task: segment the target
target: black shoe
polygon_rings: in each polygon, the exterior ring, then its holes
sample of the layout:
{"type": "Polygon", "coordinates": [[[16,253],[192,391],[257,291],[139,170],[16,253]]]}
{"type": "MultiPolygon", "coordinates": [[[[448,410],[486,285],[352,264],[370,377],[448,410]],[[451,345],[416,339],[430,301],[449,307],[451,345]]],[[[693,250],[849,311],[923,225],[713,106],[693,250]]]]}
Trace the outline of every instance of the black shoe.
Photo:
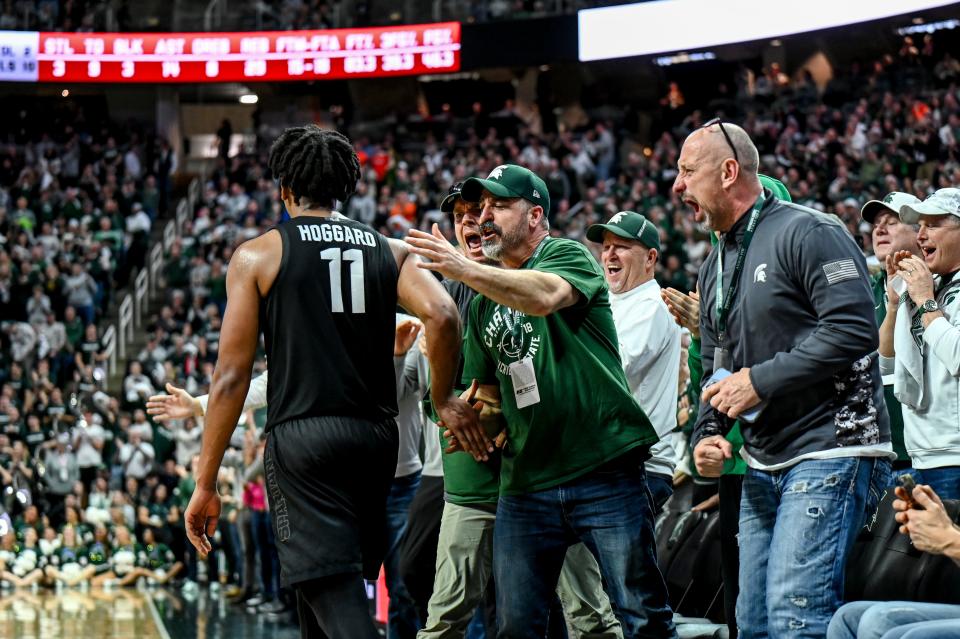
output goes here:
{"type": "Polygon", "coordinates": [[[258,613],[279,613],[286,610],[286,605],[277,599],[260,605],[256,608],[258,613]]]}
{"type": "Polygon", "coordinates": [[[257,595],[245,601],[244,605],[249,609],[255,609],[259,606],[271,600],[262,595],[257,595]]]}

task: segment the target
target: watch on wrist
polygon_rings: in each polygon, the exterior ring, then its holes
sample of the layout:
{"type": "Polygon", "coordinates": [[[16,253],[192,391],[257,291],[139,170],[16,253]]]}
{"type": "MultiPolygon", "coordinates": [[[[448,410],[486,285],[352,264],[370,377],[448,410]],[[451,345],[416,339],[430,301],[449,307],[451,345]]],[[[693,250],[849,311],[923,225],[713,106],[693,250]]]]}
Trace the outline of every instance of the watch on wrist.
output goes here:
{"type": "Polygon", "coordinates": [[[935,312],[940,310],[939,305],[935,299],[927,299],[919,308],[920,314],[935,312]]]}

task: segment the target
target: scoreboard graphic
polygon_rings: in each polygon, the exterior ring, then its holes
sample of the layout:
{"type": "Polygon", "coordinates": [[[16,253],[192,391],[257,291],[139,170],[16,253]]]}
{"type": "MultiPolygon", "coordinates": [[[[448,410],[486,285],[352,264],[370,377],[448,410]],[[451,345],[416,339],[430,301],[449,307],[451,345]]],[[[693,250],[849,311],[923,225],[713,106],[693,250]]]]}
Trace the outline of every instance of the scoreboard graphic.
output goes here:
{"type": "Polygon", "coordinates": [[[460,23],[451,22],[391,27],[311,31],[176,33],[67,33],[0,31],[0,81],[78,83],[195,83],[317,80],[447,73],[460,69],[460,23]]]}

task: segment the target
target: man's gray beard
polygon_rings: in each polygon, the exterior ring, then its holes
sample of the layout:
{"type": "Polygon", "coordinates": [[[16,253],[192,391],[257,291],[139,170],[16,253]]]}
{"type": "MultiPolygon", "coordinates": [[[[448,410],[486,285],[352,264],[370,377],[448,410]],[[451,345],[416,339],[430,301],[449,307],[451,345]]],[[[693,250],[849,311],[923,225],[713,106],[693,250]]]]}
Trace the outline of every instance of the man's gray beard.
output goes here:
{"type": "Polygon", "coordinates": [[[526,238],[526,230],[523,226],[519,226],[511,231],[505,231],[495,240],[482,240],[482,253],[489,259],[499,262],[501,262],[504,252],[518,247],[523,243],[526,238]]]}
{"type": "Polygon", "coordinates": [[[489,240],[491,241],[484,240],[482,243],[482,251],[485,257],[491,260],[498,262],[501,260],[503,249],[503,245],[502,240],[489,240]]]}

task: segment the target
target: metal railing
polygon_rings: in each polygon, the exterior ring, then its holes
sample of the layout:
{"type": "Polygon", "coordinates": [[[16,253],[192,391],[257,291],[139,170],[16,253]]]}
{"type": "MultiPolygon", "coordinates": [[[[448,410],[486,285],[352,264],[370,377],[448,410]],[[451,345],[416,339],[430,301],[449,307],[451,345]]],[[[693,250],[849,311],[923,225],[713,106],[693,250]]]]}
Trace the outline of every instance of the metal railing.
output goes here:
{"type": "Polygon", "coordinates": [[[104,332],[101,341],[104,354],[107,356],[108,371],[108,376],[112,376],[116,370],[117,360],[116,333],[114,325],[110,325],[104,332]]]}
{"type": "Polygon", "coordinates": [[[187,197],[180,201],[176,208],[174,218],[168,221],[163,230],[160,242],[154,245],[149,252],[146,267],[138,272],[134,279],[133,291],[124,295],[119,304],[116,323],[106,327],[102,337],[103,348],[108,357],[108,374],[112,376],[116,371],[118,359],[122,362],[126,360],[128,347],[134,340],[134,327],[139,328],[150,301],[162,290],[159,284],[162,274],[166,254],[176,240],[182,237],[187,223],[201,192],[201,185],[199,179],[193,179],[188,188],[187,197]]]}
{"type": "Polygon", "coordinates": [[[131,295],[127,293],[120,303],[118,310],[118,321],[117,323],[119,335],[119,353],[121,360],[126,358],[126,346],[133,341],[133,299],[131,295]]]}
{"type": "Polygon", "coordinates": [[[134,321],[137,328],[140,328],[143,314],[146,309],[146,303],[148,300],[149,287],[148,278],[148,269],[143,269],[138,272],[135,278],[133,297],[134,295],[134,321]]]}
{"type": "Polygon", "coordinates": [[[227,4],[226,0],[210,0],[204,12],[204,30],[207,32],[215,31],[219,29],[227,12],[227,4]]]}
{"type": "Polygon", "coordinates": [[[148,269],[149,275],[150,297],[152,298],[156,295],[157,285],[163,267],[164,259],[164,250],[162,242],[154,245],[148,256],[148,269]]]}

